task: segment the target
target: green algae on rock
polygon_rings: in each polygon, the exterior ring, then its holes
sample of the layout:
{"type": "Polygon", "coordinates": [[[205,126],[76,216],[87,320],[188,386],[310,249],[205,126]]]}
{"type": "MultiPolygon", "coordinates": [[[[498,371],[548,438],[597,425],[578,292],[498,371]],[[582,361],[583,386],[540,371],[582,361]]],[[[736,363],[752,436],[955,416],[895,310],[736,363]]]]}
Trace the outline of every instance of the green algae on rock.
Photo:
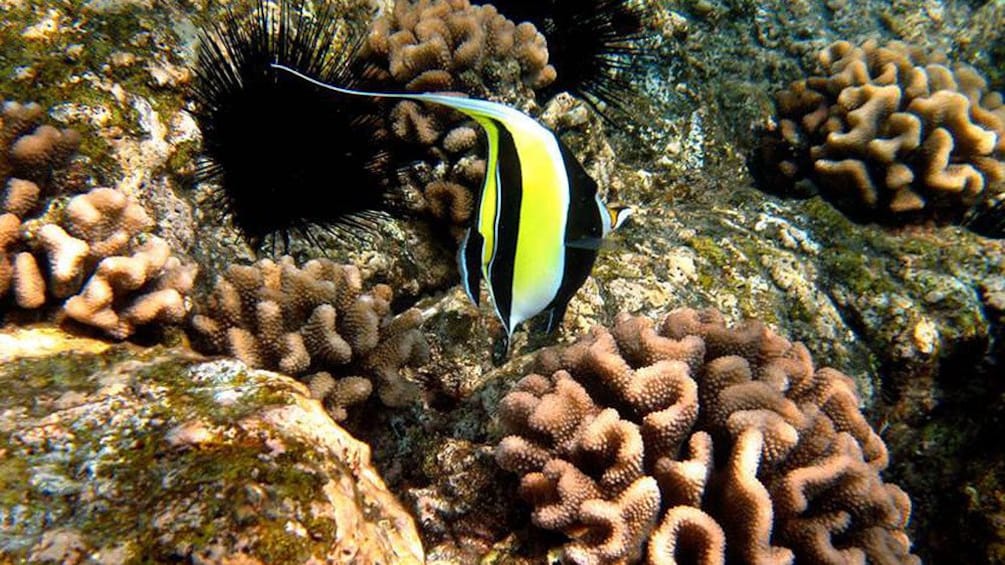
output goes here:
{"type": "MultiPolygon", "coordinates": [[[[422,563],[424,554],[412,521],[369,464],[370,450],[332,422],[302,384],[273,373],[250,370],[234,360],[209,361],[186,350],[119,345],[103,353],[63,352],[47,356],[8,360],[0,371],[0,382],[7,392],[0,400],[0,561],[43,560],[70,561],[100,556],[116,561],[189,559],[216,562],[232,558],[271,563],[308,561],[422,563]]],[[[40,331],[52,341],[52,330],[5,330],[2,336],[6,344],[35,339],[40,331]]]]}

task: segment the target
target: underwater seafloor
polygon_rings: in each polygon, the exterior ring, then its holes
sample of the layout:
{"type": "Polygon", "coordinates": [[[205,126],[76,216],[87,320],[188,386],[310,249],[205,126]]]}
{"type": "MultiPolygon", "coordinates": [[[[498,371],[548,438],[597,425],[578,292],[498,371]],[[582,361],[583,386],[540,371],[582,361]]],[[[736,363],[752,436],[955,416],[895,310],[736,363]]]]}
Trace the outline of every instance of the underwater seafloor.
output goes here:
{"type": "MultiPolygon", "coordinates": [[[[832,1],[652,0],[653,60],[637,80],[636,123],[605,122],[584,103],[564,95],[530,104],[531,112],[558,131],[609,195],[636,208],[635,217],[602,249],[591,277],[573,301],[555,341],[565,343],[624,312],[657,320],[676,308],[717,308],[730,322],[756,318],[783,337],[804,343],[817,366],[832,366],[854,379],[866,418],[890,450],[882,481],[897,484],[912,499],[907,533],[914,554],[929,563],[1005,563],[1005,239],[982,236],[960,225],[856,223],[821,197],[793,198],[762,190],[752,171],[761,136],[776,124],[774,94],[794,80],[817,74],[817,53],[836,41],[899,40],[971,65],[986,77],[989,91],[1005,91],[1005,1],[832,1]]],[[[428,361],[404,372],[420,393],[387,407],[374,396],[337,425],[294,381],[190,350],[184,331],[167,328],[123,342],[88,333],[58,331],[48,315],[24,315],[7,299],[0,345],[0,563],[189,561],[198,563],[253,562],[545,562],[558,556],[568,537],[531,524],[531,507],[518,497],[519,478],[497,466],[493,454],[503,434],[496,410],[510,386],[530,371],[535,352],[553,339],[519,330],[508,362],[494,367],[491,356],[498,327],[484,302],[479,315],[458,285],[453,251],[424,221],[385,224],[375,240],[361,247],[334,240],[324,242],[326,258],[357,265],[365,285],[386,284],[394,291],[396,313],[414,305],[427,314],[420,330],[429,344],[428,361]]],[[[195,177],[201,140],[189,97],[199,28],[220,15],[225,7],[203,0],[0,0],[0,99],[41,104],[47,123],[81,132],[74,181],[84,187],[113,187],[140,202],[173,253],[199,265],[194,293],[204,292],[229,264],[254,262],[257,252],[205,208],[214,204],[195,177]]],[[[317,256],[311,243],[294,240],[291,252],[299,263],[317,256]]],[[[332,190],[318,199],[338,198],[338,171],[332,171],[332,190]]],[[[369,3],[345,2],[364,14],[369,3]]],[[[56,211],[67,197],[55,195],[56,211]]]]}

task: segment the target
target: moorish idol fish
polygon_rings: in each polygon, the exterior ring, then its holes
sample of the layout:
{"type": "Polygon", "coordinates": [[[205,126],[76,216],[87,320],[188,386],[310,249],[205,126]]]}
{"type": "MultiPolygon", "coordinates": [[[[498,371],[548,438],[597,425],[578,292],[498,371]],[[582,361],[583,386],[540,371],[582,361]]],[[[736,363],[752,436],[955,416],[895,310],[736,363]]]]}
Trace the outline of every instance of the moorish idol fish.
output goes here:
{"type": "Polygon", "coordinates": [[[320,82],[286,66],[272,63],[274,68],[290,73],[322,88],[349,95],[408,99],[440,104],[461,112],[478,122],[487,134],[488,154],[485,178],[481,192],[476,198],[475,215],[458,251],[458,264],[465,292],[478,305],[480,281],[485,280],[497,315],[507,332],[503,350],[508,349],[509,338],[520,323],[544,311],[548,311],[547,332],[553,331],[563,319],[569,301],[589,276],[604,237],[622,224],[631,214],[631,208],[606,205],[599,196],[596,183],[570,151],[553,132],[522,112],[496,102],[431,93],[382,93],[351,90],[320,82]]]}

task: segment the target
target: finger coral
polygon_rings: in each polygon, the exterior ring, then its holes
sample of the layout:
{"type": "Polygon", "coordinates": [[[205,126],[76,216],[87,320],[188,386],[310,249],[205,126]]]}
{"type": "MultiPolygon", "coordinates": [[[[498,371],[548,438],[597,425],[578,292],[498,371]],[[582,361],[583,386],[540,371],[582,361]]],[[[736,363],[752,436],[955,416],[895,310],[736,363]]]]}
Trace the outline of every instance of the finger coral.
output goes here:
{"type": "Polygon", "coordinates": [[[523,378],[501,402],[498,415],[507,434],[495,451],[500,466],[521,476],[520,494],[533,508],[532,520],[539,527],[561,531],[571,539],[564,549],[566,558],[575,563],[619,563],[644,559],[651,563],[696,562],[711,564],[729,561],[753,563],[918,563],[905,532],[911,505],[906,493],[879,477],[888,462],[886,446],[861,415],[853,380],[832,368],[815,368],[806,347],[782,338],[755,321],[728,328],[719,312],[684,309],[672,312],[657,326],[645,318],[620,315],[610,331],[599,326],[570,346],[545,350],[538,356],[536,372],[523,378]]]}
{"type": "Polygon", "coordinates": [[[17,308],[30,310],[41,308],[50,298],[63,301],[59,316],[96,328],[117,339],[126,339],[140,326],[157,323],[177,324],[184,320],[188,308],[186,297],[191,290],[196,268],[173,256],[167,242],[149,232],[154,225],[142,207],[119,191],[109,188],[97,188],[71,199],[63,209],[44,220],[31,220],[23,223],[14,213],[0,215],[0,255],[14,255],[10,269],[0,268],[0,300],[10,293],[17,308]]]}
{"type": "Polygon", "coordinates": [[[969,65],[950,65],[943,57],[927,55],[896,41],[883,46],[871,40],[859,46],[843,41],[826,48],[818,57],[824,75],[797,81],[777,96],[779,140],[769,143],[768,156],[783,182],[795,182],[804,177],[812,180],[826,196],[848,212],[870,219],[905,221],[929,218],[959,223],[970,210],[991,205],[1005,193],[1005,106],[999,93],[990,92],[983,77],[969,65]]]}
{"type": "Polygon", "coordinates": [[[454,90],[485,98],[496,91],[514,75],[530,88],[540,88],[555,80],[555,69],[548,64],[548,50],[544,38],[531,23],[516,24],[502,15],[492,5],[474,6],[467,0],[401,0],[396,2],[392,11],[376,21],[368,39],[368,46],[375,58],[387,60],[386,70],[396,82],[413,91],[454,90]]]}
{"type": "Polygon", "coordinates": [[[390,310],[391,288],[381,283],[364,292],[359,269],[351,265],[341,265],[325,259],[312,260],[298,268],[291,257],[285,255],[277,262],[265,258],[250,266],[233,265],[217,280],[214,290],[190,322],[206,350],[233,355],[250,366],[278,370],[291,375],[306,377],[314,394],[326,400],[333,416],[345,418],[345,407],[366,400],[374,380],[380,399],[387,405],[395,406],[410,402],[415,395],[409,384],[400,374],[402,367],[424,364],[429,348],[418,327],[423,320],[419,311],[412,309],[393,317],[390,310]],[[331,373],[343,376],[336,381],[331,373]]]}

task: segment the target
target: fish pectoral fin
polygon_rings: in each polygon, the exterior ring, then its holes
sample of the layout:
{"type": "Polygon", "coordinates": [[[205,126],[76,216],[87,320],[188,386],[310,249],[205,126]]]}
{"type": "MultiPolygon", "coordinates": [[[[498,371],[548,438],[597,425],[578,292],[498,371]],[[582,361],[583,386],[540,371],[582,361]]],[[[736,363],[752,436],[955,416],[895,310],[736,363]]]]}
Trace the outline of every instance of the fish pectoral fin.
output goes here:
{"type": "Polygon", "coordinates": [[[480,306],[481,257],[482,258],[483,237],[475,229],[469,229],[466,233],[458,251],[458,268],[461,275],[462,284],[468,297],[476,306],[480,306]]]}
{"type": "Polygon", "coordinates": [[[573,248],[591,250],[600,250],[604,244],[604,238],[600,237],[584,237],[578,239],[566,241],[565,246],[573,248]]]}

